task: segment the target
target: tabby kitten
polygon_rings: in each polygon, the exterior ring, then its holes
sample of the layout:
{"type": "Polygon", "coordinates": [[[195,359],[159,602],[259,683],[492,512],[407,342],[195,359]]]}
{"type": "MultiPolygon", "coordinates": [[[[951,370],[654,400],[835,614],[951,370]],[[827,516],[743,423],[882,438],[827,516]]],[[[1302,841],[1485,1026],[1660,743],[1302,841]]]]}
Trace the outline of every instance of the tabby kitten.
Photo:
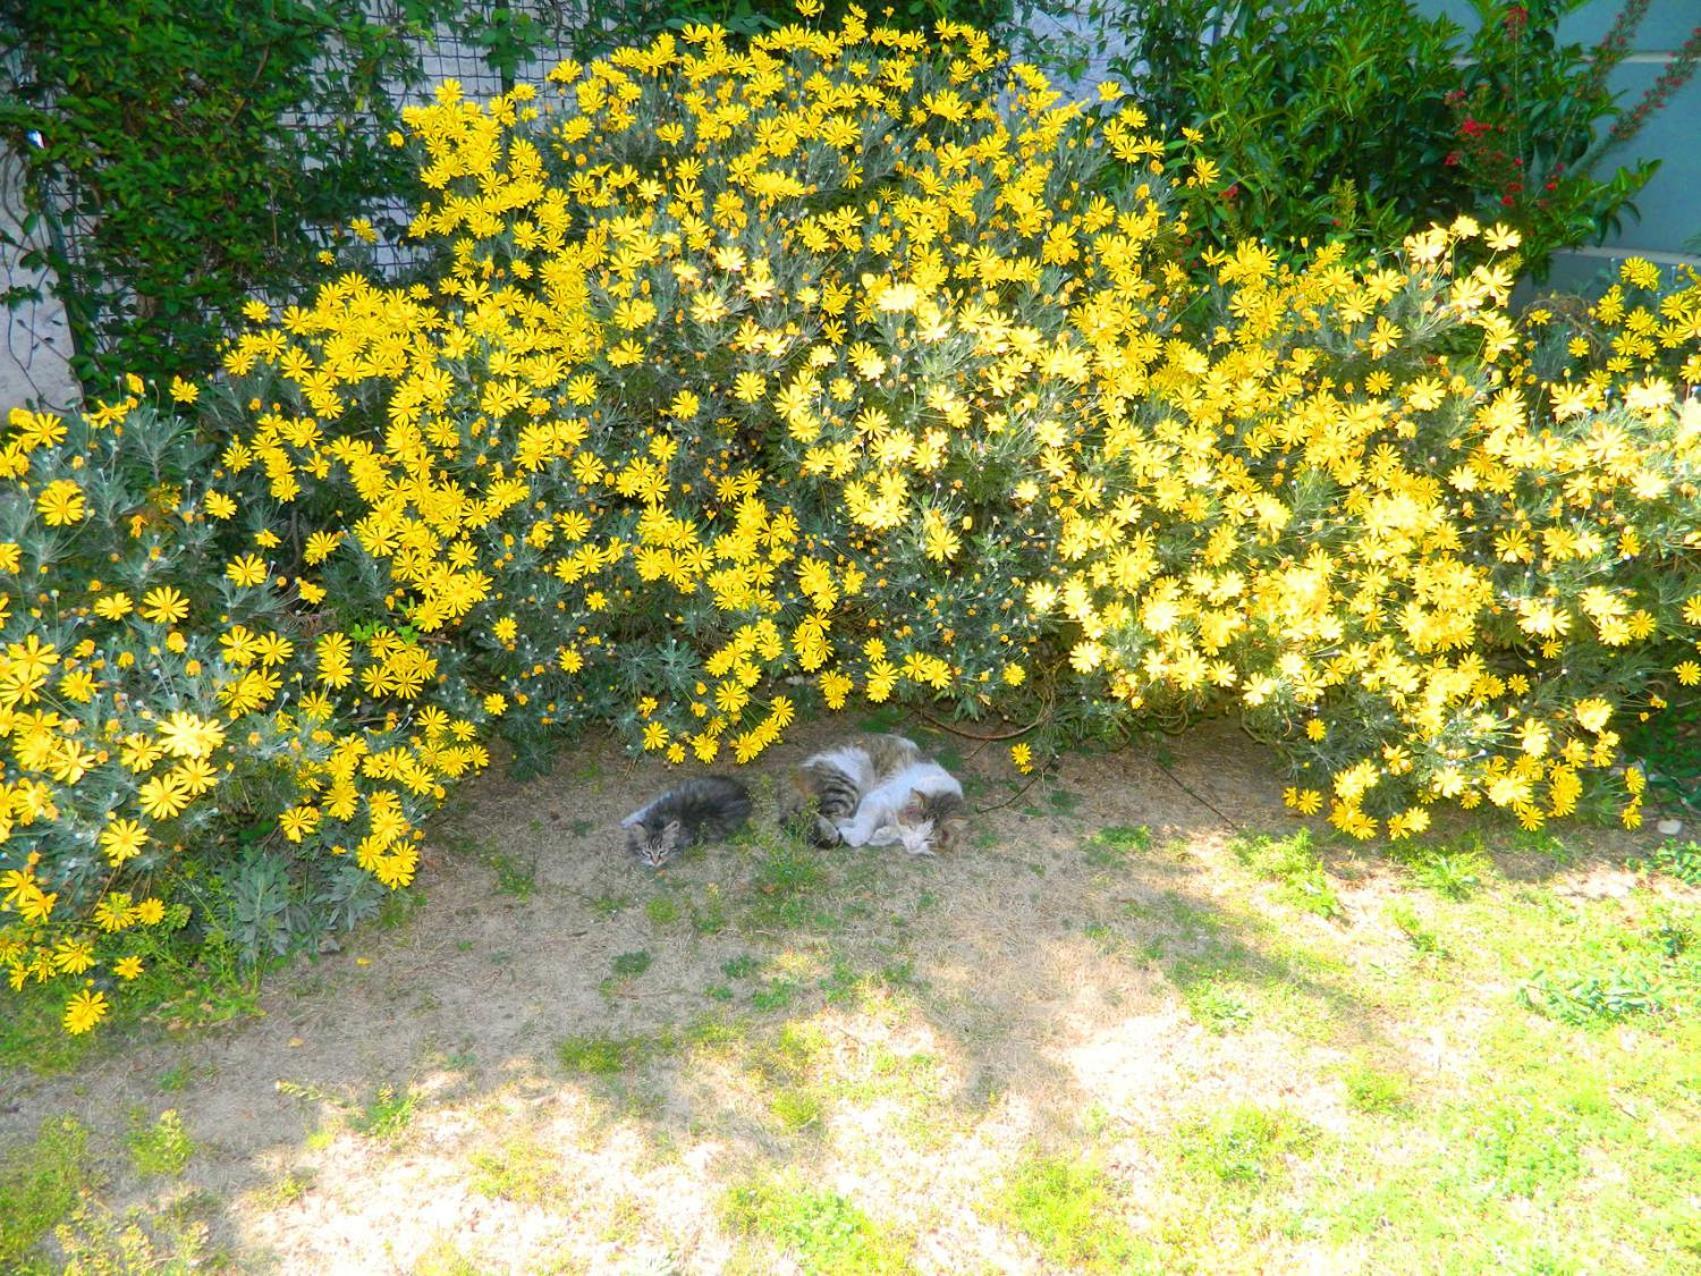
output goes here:
{"type": "Polygon", "coordinates": [[[782,799],[782,815],[790,822],[801,822],[808,837],[816,846],[829,847],[842,843],[840,824],[853,819],[864,794],[898,771],[921,760],[920,748],[910,739],[892,734],[863,734],[809,757],[792,771],[788,788],[782,799]]]}
{"type": "Polygon", "coordinates": [[[693,843],[725,837],[743,827],[751,813],[752,801],[746,784],[728,776],[712,775],[685,781],[624,818],[621,823],[627,832],[627,848],[643,866],[656,869],[693,843]]]}
{"type": "Polygon", "coordinates": [[[960,783],[936,761],[926,759],[909,763],[864,793],[852,819],[838,822],[837,829],[845,844],[852,847],[899,844],[912,855],[932,855],[936,849],[950,851],[959,845],[967,827],[968,810],[960,783]]]}

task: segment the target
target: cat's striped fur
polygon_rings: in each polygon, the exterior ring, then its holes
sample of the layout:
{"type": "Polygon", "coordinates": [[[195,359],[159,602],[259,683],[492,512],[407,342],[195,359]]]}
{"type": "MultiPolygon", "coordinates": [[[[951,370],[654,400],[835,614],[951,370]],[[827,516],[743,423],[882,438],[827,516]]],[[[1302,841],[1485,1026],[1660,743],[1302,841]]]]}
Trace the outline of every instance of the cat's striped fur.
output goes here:
{"type": "Polygon", "coordinates": [[[838,825],[852,820],[864,795],[897,772],[922,760],[920,747],[907,738],[892,734],[867,733],[855,736],[831,748],[812,755],[792,771],[783,797],[782,813],[789,822],[800,823],[814,845],[837,846],[843,841],[838,825]]]}

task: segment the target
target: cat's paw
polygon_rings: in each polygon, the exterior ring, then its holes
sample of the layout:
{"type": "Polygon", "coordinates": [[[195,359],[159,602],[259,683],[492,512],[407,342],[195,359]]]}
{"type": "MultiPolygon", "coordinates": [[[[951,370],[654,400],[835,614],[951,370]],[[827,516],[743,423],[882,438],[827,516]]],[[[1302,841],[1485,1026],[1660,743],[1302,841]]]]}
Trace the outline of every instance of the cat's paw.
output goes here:
{"type": "Polygon", "coordinates": [[[842,844],[845,840],[838,826],[824,816],[816,816],[811,834],[811,839],[815,845],[822,847],[834,847],[842,844]]]}

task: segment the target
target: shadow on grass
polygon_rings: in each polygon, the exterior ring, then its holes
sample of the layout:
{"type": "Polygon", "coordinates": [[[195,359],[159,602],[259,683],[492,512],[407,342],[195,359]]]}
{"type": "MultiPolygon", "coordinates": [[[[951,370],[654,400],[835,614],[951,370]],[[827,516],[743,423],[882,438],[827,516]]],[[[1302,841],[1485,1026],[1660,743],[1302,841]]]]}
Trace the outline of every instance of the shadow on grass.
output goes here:
{"type": "MultiPolygon", "coordinates": [[[[276,975],[262,993],[263,1017],[213,1030],[170,1035],[152,1027],[111,1035],[67,1077],[0,1079],[0,1142],[21,1146],[45,1118],[69,1112],[91,1128],[90,1150],[116,1210],[159,1199],[124,1164],[114,1112],[179,1110],[197,1147],[178,1184],[199,1202],[212,1242],[244,1265],[272,1258],[286,1268],[323,1260],[313,1238],[364,1180],[386,1199],[385,1219],[407,1218],[411,1201],[440,1195],[466,1218],[481,1196],[531,1193],[560,1203],[568,1176],[543,1166],[523,1112],[559,1109],[600,1158],[614,1157],[618,1130],[637,1132],[623,1201],[660,1174],[651,1163],[705,1147],[731,1195],[692,1224],[730,1252],[764,1219],[818,1219],[883,1255],[886,1233],[829,1193],[793,1210],[762,1184],[809,1181],[835,1142],[837,1113],[893,1104],[909,1113],[880,1150],[894,1175],[921,1173],[919,1158],[969,1146],[976,1128],[1013,1099],[1030,1115],[1017,1143],[1072,1131],[1098,1098],[1081,1078],[1082,1023],[1128,1032],[1127,1049],[1160,1058],[1201,1035],[1261,1027],[1379,1047],[1376,1009],[1356,992],[1351,971],[1318,954],[1253,903],[1256,873],[1243,872],[1229,892],[1214,875],[1234,859],[1198,856],[1227,842],[1218,808],[1248,828],[1280,826],[1279,782],[1266,758],[1226,731],[1172,764],[1206,806],[1134,754],[1068,759],[1061,784],[979,817],[977,848],[952,858],[912,860],[896,852],[813,851],[765,824],[728,846],[695,850],[657,875],[637,870],[619,849],[616,821],[664,781],[662,772],[581,751],[529,785],[484,778],[433,833],[427,905],[357,933],[341,954],[276,975]],[[402,1172],[388,1154],[398,1146],[431,1165],[402,1172]]],[[[351,1263],[423,1264],[441,1236],[388,1242],[376,1224],[368,1236],[338,1232],[351,1263]]],[[[1014,789],[999,754],[958,740],[954,756],[987,806],[1014,789]]],[[[771,771],[816,747],[833,729],[822,723],[780,750],[771,771]]],[[[633,1245],[614,1228],[597,1244],[633,1245]]]]}

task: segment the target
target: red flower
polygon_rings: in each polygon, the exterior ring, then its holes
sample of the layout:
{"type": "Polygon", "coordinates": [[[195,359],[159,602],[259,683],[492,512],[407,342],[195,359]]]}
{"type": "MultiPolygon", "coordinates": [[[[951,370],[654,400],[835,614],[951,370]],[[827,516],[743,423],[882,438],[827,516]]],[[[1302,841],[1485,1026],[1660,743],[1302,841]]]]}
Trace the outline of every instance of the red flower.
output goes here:
{"type": "Polygon", "coordinates": [[[1512,4],[1507,7],[1503,19],[1505,28],[1508,34],[1514,37],[1519,36],[1528,23],[1529,11],[1523,4],[1512,4]]]}
{"type": "Polygon", "coordinates": [[[1460,126],[1460,133],[1467,137],[1475,138],[1489,131],[1492,126],[1486,123],[1479,121],[1472,117],[1467,117],[1460,126]]]}
{"type": "Polygon", "coordinates": [[[1225,201],[1232,201],[1237,198],[1240,192],[1238,181],[1223,190],[1222,197],[1225,201]]]}
{"type": "Polygon", "coordinates": [[[1446,155],[1443,162],[1445,166],[1458,166],[1460,162],[1460,154],[1456,151],[1452,151],[1446,155]]]}

